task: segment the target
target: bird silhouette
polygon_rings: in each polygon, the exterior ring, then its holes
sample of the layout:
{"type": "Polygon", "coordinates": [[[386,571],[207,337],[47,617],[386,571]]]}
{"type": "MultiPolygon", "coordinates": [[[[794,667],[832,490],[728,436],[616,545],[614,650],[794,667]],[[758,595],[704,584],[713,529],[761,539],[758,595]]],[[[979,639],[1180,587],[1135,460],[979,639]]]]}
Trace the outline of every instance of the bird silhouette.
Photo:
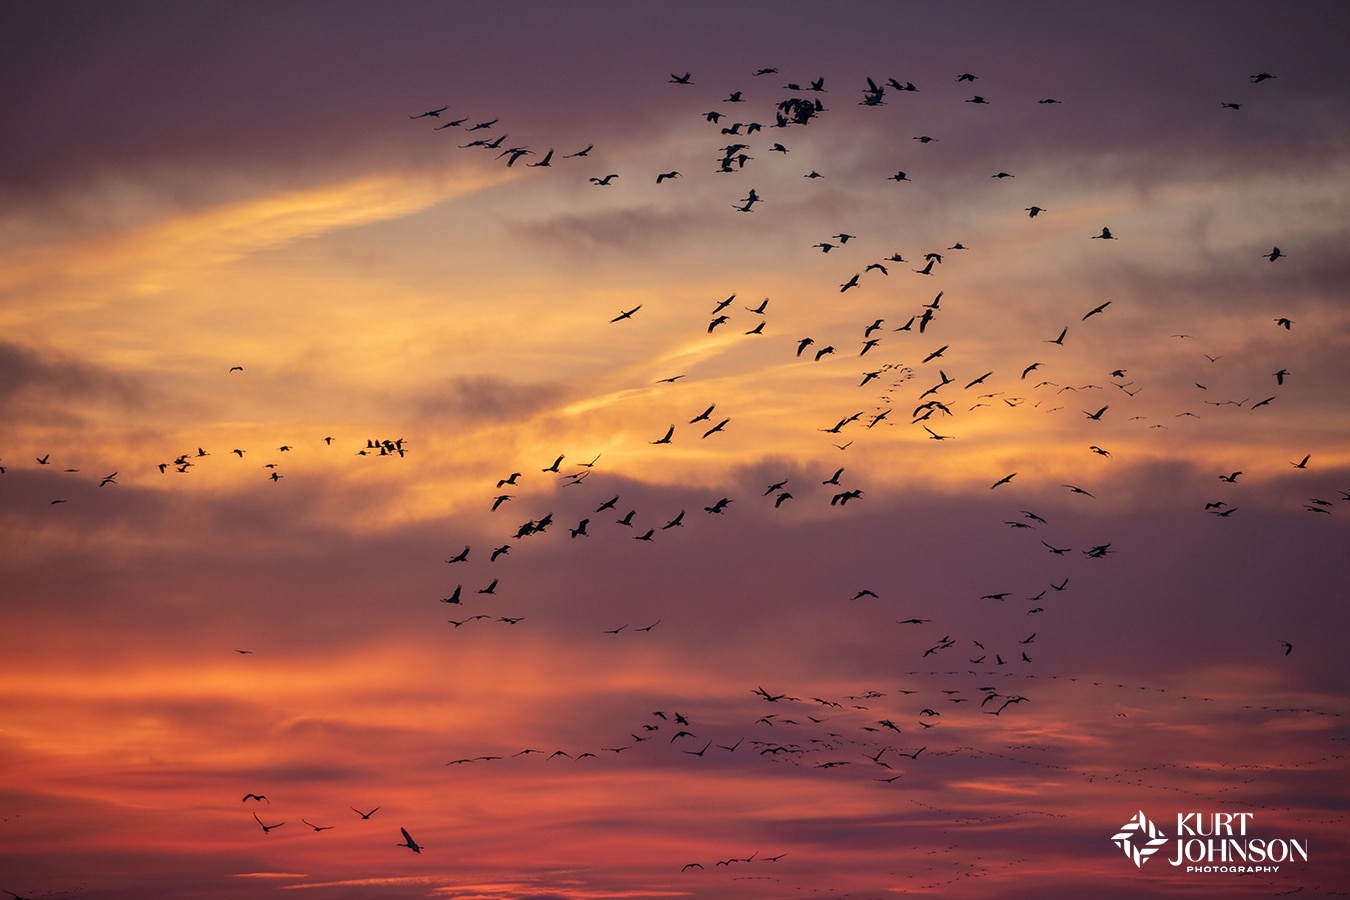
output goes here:
{"type": "Polygon", "coordinates": [[[261,827],[265,834],[270,833],[270,831],[285,824],[284,821],[272,825],[268,825],[262,822],[254,812],[253,817],[261,827]]]}

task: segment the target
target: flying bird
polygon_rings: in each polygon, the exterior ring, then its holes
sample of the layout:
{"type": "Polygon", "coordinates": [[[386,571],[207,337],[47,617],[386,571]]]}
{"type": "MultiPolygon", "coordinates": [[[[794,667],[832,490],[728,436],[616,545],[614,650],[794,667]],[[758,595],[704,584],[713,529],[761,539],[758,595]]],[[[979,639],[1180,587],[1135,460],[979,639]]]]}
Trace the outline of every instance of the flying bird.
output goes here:
{"type": "Polygon", "coordinates": [[[253,817],[262,828],[265,834],[270,832],[272,830],[285,824],[284,821],[269,826],[261,821],[254,812],[253,817]]]}
{"type": "Polygon", "coordinates": [[[405,828],[400,827],[400,830],[405,840],[395,846],[404,846],[416,853],[420,853],[423,848],[412,838],[405,828]]]}

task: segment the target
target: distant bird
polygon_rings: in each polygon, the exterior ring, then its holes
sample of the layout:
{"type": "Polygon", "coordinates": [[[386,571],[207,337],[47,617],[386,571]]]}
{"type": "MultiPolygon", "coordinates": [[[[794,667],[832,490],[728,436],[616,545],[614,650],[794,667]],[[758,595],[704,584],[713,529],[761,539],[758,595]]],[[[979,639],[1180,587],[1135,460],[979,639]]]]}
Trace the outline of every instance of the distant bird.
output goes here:
{"type": "Polygon", "coordinates": [[[270,832],[273,829],[281,826],[285,824],[285,822],[280,822],[273,825],[264,824],[257,816],[255,812],[253,816],[258,823],[262,828],[265,834],[270,832]]]}
{"type": "Polygon", "coordinates": [[[715,433],[722,432],[724,428],[729,422],[729,418],[725,418],[716,425],[706,431],[701,437],[705,438],[715,433]]]}
{"type": "Polygon", "coordinates": [[[1293,647],[1292,643],[1285,641],[1282,640],[1278,641],[1285,649],[1285,655],[1289,655],[1292,651],[1293,647]]]}
{"type": "Polygon", "coordinates": [[[595,177],[590,177],[589,181],[594,184],[600,186],[610,186],[613,179],[618,177],[617,173],[612,173],[601,178],[595,177]]]}
{"type": "Polygon", "coordinates": [[[541,469],[541,471],[546,473],[550,472],[555,473],[559,473],[559,467],[565,456],[565,454],[560,454],[553,462],[550,466],[541,469]]]}
{"type": "Polygon", "coordinates": [[[1109,228],[1110,227],[1103,227],[1100,234],[1091,236],[1094,239],[1105,239],[1109,240],[1116,239],[1109,228]]]}
{"type": "Polygon", "coordinates": [[[642,308],[642,303],[629,310],[621,311],[619,315],[610,320],[611,324],[619,321],[631,318],[636,312],[642,308]]]}
{"type": "Polygon", "coordinates": [[[1063,346],[1064,339],[1067,333],[1067,327],[1064,327],[1055,339],[1047,339],[1042,342],[1054,343],[1058,345],[1063,346]]]}
{"type": "Polygon", "coordinates": [[[1271,262],[1277,261],[1276,260],[1283,257],[1284,255],[1278,246],[1275,246],[1270,253],[1262,255],[1271,262]]]}
{"type": "Polygon", "coordinates": [[[355,812],[364,820],[368,820],[380,807],[373,808],[371,811],[364,813],[354,807],[349,807],[355,812]]]}
{"type": "Polygon", "coordinates": [[[1264,71],[1263,72],[1249,76],[1250,82],[1254,84],[1276,77],[1276,76],[1264,71]]]}
{"type": "Polygon", "coordinates": [[[1273,321],[1280,327],[1290,330],[1293,323],[1288,317],[1276,317],[1273,321]]]}
{"type": "Polygon", "coordinates": [[[406,829],[401,827],[400,830],[404,838],[403,842],[395,845],[398,846],[405,846],[414,852],[420,854],[422,847],[414,841],[406,829]]]}
{"type": "Polygon", "coordinates": [[[1241,109],[1242,104],[1238,103],[1230,102],[1221,102],[1221,108],[1225,108],[1230,109],[1237,111],[1241,109]]]}
{"type": "Polygon", "coordinates": [[[672,73],[668,83],[674,83],[687,85],[692,83],[691,80],[691,72],[687,72],[682,75],[677,75],[672,73]]]}
{"type": "Polygon", "coordinates": [[[1302,461],[1289,463],[1296,468],[1303,469],[1307,469],[1307,464],[1310,458],[1310,454],[1303,456],[1302,461]]]}
{"type": "Polygon", "coordinates": [[[1033,206],[1024,209],[1029,213],[1029,218],[1034,218],[1046,209],[1037,206],[1033,206]]]}
{"type": "Polygon", "coordinates": [[[1100,313],[1113,302],[1108,300],[1091,310],[1083,316],[1082,320],[1085,321],[1092,316],[1100,313]]]}
{"type": "Polygon", "coordinates": [[[990,486],[991,491],[1001,485],[1008,483],[1014,478],[1017,473],[1015,472],[1007,475],[997,481],[990,486]]]}
{"type": "Polygon", "coordinates": [[[308,822],[307,820],[302,818],[302,822],[312,828],[316,832],[320,832],[324,830],[332,830],[334,826],[318,826],[308,822]]]}
{"type": "Polygon", "coordinates": [[[411,119],[416,119],[424,117],[435,117],[439,118],[441,112],[444,112],[448,107],[448,105],[437,109],[427,111],[423,113],[408,117],[411,119]]]}
{"type": "Polygon", "coordinates": [[[673,170],[669,172],[658,174],[656,178],[656,183],[660,184],[665,180],[681,177],[681,173],[673,170]]]}
{"type": "Polygon", "coordinates": [[[675,426],[672,424],[661,438],[648,442],[654,444],[667,444],[671,443],[675,426]]]}
{"type": "Polygon", "coordinates": [[[241,802],[246,802],[251,799],[258,801],[267,801],[270,805],[270,801],[266,796],[253,793],[247,793],[241,800],[241,802]]]}
{"type": "Polygon", "coordinates": [[[563,158],[586,157],[593,148],[595,146],[592,144],[581,150],[570,154],[565,154],[563,158]]]}

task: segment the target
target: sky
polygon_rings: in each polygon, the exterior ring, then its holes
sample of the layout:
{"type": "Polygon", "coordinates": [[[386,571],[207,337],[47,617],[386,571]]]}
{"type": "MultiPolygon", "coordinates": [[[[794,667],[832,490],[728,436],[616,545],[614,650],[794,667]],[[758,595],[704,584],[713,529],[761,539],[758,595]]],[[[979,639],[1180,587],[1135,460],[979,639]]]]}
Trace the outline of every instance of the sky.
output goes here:
{"type": "Polygon", "coordinates": [[[716,898],[1343,896],[1350,890],[1350,672],[1344,664],[1350,505],[1350,69],[1342,45],[1350,14],[1342,3],[735,3],[6,3],[0,17],[0,674],[0,892],[42,898],[716,898]],[[1216,817],[1245,829],[1211,846],[1216,817]]]}

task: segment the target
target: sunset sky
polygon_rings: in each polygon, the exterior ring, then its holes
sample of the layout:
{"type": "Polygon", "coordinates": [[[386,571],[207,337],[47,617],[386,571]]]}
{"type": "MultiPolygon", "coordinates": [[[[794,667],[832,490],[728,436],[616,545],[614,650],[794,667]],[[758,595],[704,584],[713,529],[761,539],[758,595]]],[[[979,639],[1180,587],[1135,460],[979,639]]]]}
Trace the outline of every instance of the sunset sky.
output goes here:
{"type": "Polygon", "coordinates": [[[610,898],[1344,896],[1350,886],[1350,157],[1350,8],[1339,2],[1050,3],[8,3],[0,9],[0,892],[45,898],[400,898],[579,900],[610,898]],[[1170,864],[1181,813],[1251,813],[1249,836],[1311,848],[1273,873],[1194,873],[1170,864]],[[1111,838],[1142,811],[1170,841],[1139,866],[1111,838]]]}

